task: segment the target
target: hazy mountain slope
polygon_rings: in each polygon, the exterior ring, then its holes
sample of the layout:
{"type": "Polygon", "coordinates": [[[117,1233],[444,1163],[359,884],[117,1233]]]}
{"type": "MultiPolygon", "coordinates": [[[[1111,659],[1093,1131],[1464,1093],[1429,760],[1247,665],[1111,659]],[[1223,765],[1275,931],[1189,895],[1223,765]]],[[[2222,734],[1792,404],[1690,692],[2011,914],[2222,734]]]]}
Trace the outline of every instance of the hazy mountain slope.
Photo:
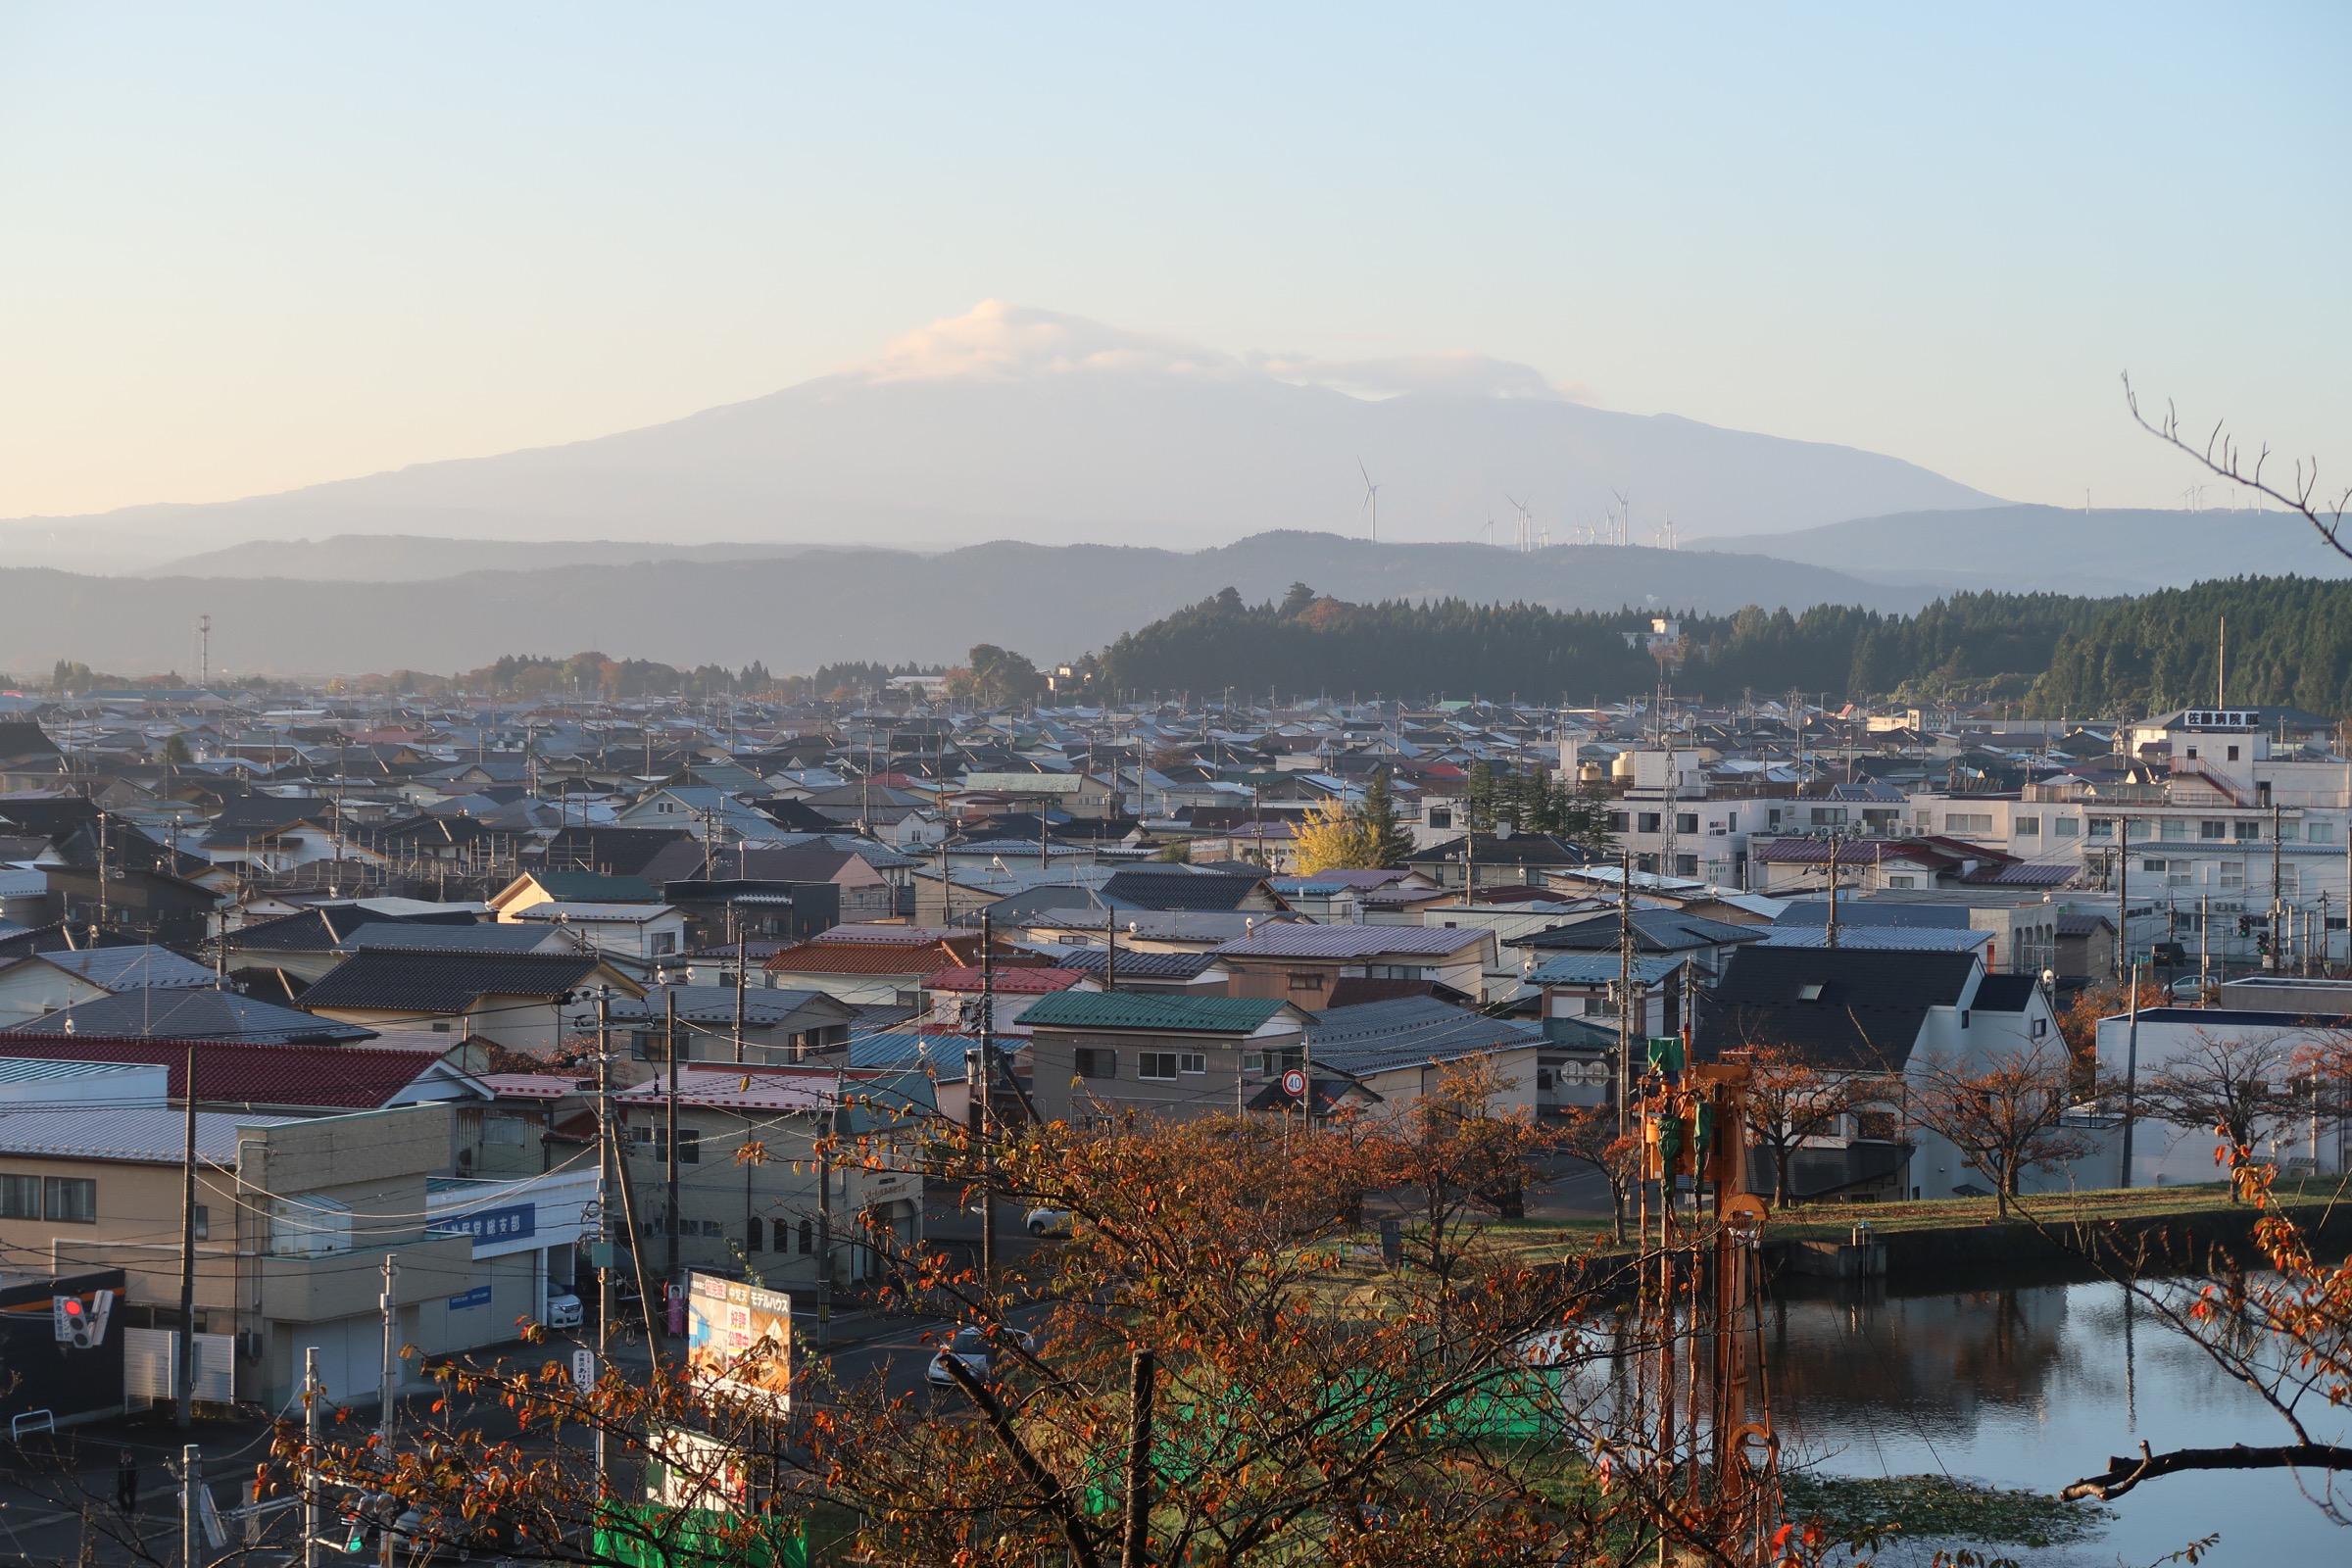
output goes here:
{"type": "Polygon", "coordinates": [[[1631,493],[1635,543],[1671,518],[1682,538],[1806,526],[1862,514],[1988,504],[1989,497],[1892,457],[1585,406],[1547,393],[1534,371],[1509,384],[1516,394],[1419,392],[1374,400],[1278,378],[1252,364],[1046,313],[986,308],[906,338],[875,364],[670,422],[575,443],[407,468],[227,503],[127,509],[91,518],[0,521],[0,550],[17,563],[89,561],[90,529],[125,539],[174,541],[137,564],[252,540],[383,532],[487,539],[650,538],[943,547],[1004,537],[1199,548],[1277,527],[1365,531],[1360,459],[1377,482],[1384,539],[1468,541],[1493,516],[1507,539],[1515,516],[1503,494],[1520,495],[1562,543],[1608,514],[1613,487],[1631,493]]]}
{"type": "Polygon", "coordinates": [[[1930,511],[1860,518],[1805,530],[1709,541],[1707,548],[1749,550],[1778,559],[1818,564],[1870,580],[1943,582],[2089,594],[2139,593],[2205,580],[2253,574],[2352,575],[2352,564],[2325,549],[2302,518],[2278,512],[2074,510],[2025,504],[1963,511],[1930,511]]]}
{"type": "Polygon", "coordinates": [[[133,575],[218,578],[272,577],[344,582],[407,582],[448,577],[455,567],[477,570],[528,570],[560,565],[592,564],[623,565],[677,560],[708,562],[789,558],[823,547],[797,545],[729,543],[686,545],[606,540],[573,540],[545,542],[474,541],[408,535],[341,535],[319,540],[254,541],[163,563],[133,575]]]}
{"type": "Polygon", "coordinates": [[[0,670],[38,671],[62,656],[128,674],[186,665],[192,617],[211,613],[216,668],[327,674],[398,668],[465,669],[506,653],[565,654],[587,648],[679,663],[762,662],[782,672],[840,658],[953,659],[978,641],[995,641],[1047,661],[1080,655],[1125,630],[1232,585],[1251,600],[1278,597],[1294,579],[1354,601],[1451,595],[1481,602],[1525,600],[1558,608],[1607,609],[1627,604],[1726,611],[1750,603],[1797,608],[1824,601],[1911,610],[1933,594],[1867,584],[1820,568],[1716,552],[1564,547],[1528,556],[1481,546],[1378,546],[1312,533],[1275,533],[1193,555],[1124,547],[988,544],[929,558],[883,551],[813,553],[793,560],[561,566],[530,572],[490,571],[411,583],[307,583],[282,579],[105,578],[35,569],[0,570],[0,670]]]}

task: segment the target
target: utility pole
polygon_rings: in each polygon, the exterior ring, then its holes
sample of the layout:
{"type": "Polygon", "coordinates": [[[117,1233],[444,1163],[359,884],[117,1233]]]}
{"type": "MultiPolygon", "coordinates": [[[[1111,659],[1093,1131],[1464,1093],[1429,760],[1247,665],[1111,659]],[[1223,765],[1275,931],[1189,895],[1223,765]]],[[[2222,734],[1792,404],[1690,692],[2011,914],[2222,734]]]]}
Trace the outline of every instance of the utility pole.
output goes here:
{"type": "Polygon", "coordinates": [[[730,913],[736,928],[736,949],[733,1052],[734,1062],[739,1065],[746,1061],[745,1028],[746,1024],[747,948],[740,903],[730,901],[730,913]]]}
{"type": "Polygon", "coordinates": [[[1826,934],[1826,945],[1835,950],[1839,944],[1838,905],[1840,873],[1839,854],[1841,841],[1833,830],[1830,842],[1829,869],[1828,873],[1829,889],[1826,934]]]}
{"type": "Polygon", "coordinates": [[[1619,1022],[1617,1080],[1618,1130],[1620,1138],[1626,1134],[1632,1079],[1631,1056],[1633,1047],[1634,966],[1634,944],[1630,902],[1633,856],[1630,847],[1622,848],[1619,917],[1620,975],[1617,1000],[1619,1022]]]}
{"type": "Polygon", "coordinates": [[[2132,977],[2129,923],[2129,855],[2128,851],[2129,819],[2119,812],[2115,819],[2116,839],[2114,854],[2117,870],[2117,972],[2119,979],[2128,980],[2132,977]]]}
{"type": "Polygon", "coordinates": [[[2200,986],[2200,1003],[2211,988],[2210,904],[2210,895],[2200,894],[2199,929],[2200,937],[2199,970],[2200,986]]]}
{"type": "Polygon", "coordinates": [[[979,1023],[980,1060],[979,1103],[981,1107],[982,1213],[982,1275],[984,1287],[995,1287],[998,1250],[994,1145],[996,1122],[993,1101],[993,1024],[994,991],[993,913],[984,907],[981,926],[982,1005],[979,1023]]]}
{"type": "Polygon", "coordinates": [[[310,1346],[305,1352],[304,1397],[305,1460],[303,1488],[302,1568],[318,1568],[320,1538],[325,1522],[320,1481],[315,1464],[322,1444],[323,1399],[318,1373],[318,1348],[310,1346]]]}
{"type": "Polygon", "coordinates": [[[196,1042],[191,1038],[185,1051],[183,1098],[184,1102],[179,1298],[178,1363],[175,1385],[175,1425],[184,1432],[192,1426],[193,1365],[195,1350],[194,1314],[197,1128],[196,1042]]]}
{"type": "Polygon", "coordinates": [[[396,1255],[387,1251],[382,1264],[383,1285],[379,1299],[382,1340],[379,1379],[379,1452],[389,1459],[393,1435],[395,1407],[396,1327],[397,1318],[395,1303],[397,1269],[396,1255]]]}
{"type": "Polygon", "coordinates": [[[680,1084],[676,1023],[676,986],[664,983],[664,1048],[666,1082],[664,1112],[665,1149],[664,1162],[666,1213],[665,1226],[666,1250],[665,1281],[674,1290],[680,1267],[680,1182],[678,1145],[678,1100],[680,1084]]]}
{"type": "Polygon", "coordinates": [[[841,1125],[841,1102],[846,1087],[846,1071],[837,1063],[834,1076],[833,1095],[819,1138],[815,1165],[818,1182],[817,1206],[818,1246],[817,1313],[818,1348],[828,1348],[835,1279],[833,1192],[834,1184],[833,1145],[838,1141],[841,1125]]]}
{"type": "Polygon", "coordinates": [[[2279,832],[2281,821],[2281,807],[2274,802],[2271,828],[2271,896],[2269,953],[2264,968],[2282,973],[2286,970],[2285,952],[2286,929],[2282,918],[2281,886],[2281,846],[2279,832]]]}
{"type": "Polygon", "coordinates": [[[2127,1068],[2121,1166],[2119,1186],[2132,1188],[2136,1094],[2138,985],[2137,963],[2129,966],[2128,999],[2127,1068]]]}
{"type": "Polygon", "coordinates": [[[201,1504],[199,1490],[203,1484],[201,1473],[201,1450],[198,1445],[187,1444],[181,1449],[181,1513],[180,1524],[182,1568],[202,1568],[204,1557],[201,1547],[200,1512],[201,1504]]]}
{"type": "MultiPolygon", "coordinates": [[[[597,1372],[601,1377],[608,1362],[615,1296],[612,1263],[613,1237],[612,1176],[613,1156],[612,1130],[610,1021],[610,986],[599,985],[597,1001],[597,1101],[596,1104],[598,1246],[601,1250],[597,1270],[598,1284],[597,1372]]],[[[600,1501],[612,1495],[612,1473],[608,1432],[600,1422],[595,1439],[595,1464],[600,1501]]]]}

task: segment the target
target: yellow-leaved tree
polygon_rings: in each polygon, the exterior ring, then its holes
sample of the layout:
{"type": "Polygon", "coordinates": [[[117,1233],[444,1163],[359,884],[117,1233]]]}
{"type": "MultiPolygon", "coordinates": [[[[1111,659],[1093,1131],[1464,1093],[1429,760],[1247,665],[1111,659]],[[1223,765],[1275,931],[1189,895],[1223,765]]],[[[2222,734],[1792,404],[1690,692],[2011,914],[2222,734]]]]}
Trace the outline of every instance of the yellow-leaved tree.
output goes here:
{"type": "Polygon", "coordinates": [[[1294,829],[1296,869],[1302,875],[1333,869],[1362,869],[1377,865],[1375,845],[1360,814],[1349,810],[1336,795],[1315,803],[1294,829]]]}

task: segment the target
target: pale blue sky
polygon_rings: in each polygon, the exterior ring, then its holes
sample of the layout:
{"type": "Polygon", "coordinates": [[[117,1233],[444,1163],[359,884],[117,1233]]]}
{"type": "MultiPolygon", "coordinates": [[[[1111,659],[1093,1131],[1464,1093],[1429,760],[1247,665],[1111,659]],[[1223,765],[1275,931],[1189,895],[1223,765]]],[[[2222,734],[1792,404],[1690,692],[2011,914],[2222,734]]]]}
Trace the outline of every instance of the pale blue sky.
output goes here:
{"type": "Polygon", "coordinates": [[[2019,500],[2174,505],[2191,475],[2124,421],[2116,373],[2352,474],[2345,260],[2352,163],[2352,12],[2342,5],[1832,7],[1109,8],[0,4],[0,515],[253,493],[413,462],[588,436],[747,397],[877,354],[893,336],[994,296],[1220,347],[1347,359],[1470,349],[1531,364],[1607,406],[1876,448],[2019,500]]]}

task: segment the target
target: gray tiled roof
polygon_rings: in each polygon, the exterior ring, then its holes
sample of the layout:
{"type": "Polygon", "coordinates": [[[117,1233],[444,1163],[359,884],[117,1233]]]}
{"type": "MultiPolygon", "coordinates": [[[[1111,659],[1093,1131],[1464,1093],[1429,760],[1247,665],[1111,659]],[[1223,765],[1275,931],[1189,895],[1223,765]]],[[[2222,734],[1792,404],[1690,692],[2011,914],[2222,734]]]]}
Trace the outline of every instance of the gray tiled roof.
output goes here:
{"type": "Polygon", "coordinates": [[[356,954],[304,992],[305,1007],[355,1008],[455,1014],[485,995],[554,999],[572,991],[599,968],[599,959],[593,955],[539,954],[521,955],[484,955],[420,952],[367,951],[356,954]]]}
{"type": "Polygon", "coordinates": [[[1217,956],[1297,957],[1364,958],[1393,954],[1421,956],[1446,956],[1488,940],[1490,933],[1483,928],[1434,928],[1358,925],[1320,925],[1260,922],[1250,934],[1226,942],[1213,951],[1217,956]]]}
{"type": "Polygon", "coordinates": [[[1357,1076],[1413,1064],[1444,1062],[1494,1052],[1536,1046],[1544,1037],[1539,1024],[1488,1016],[1427,997],[1410,997],[1326,1009],[1305,1030],[1315,1063],[1357,1076]]]}
{"type": "Polygon", "coordinates": [[[78,1036],[225,1040],[253,1043],[350,1043],[375,1038],[371,1030],[315,1016],[311,1013],[230,992],[206,989],[177,989],[155,991],[129,990],[91,1000],[10,1029],[8,1033],[71,1033],[78,1036]]]}

